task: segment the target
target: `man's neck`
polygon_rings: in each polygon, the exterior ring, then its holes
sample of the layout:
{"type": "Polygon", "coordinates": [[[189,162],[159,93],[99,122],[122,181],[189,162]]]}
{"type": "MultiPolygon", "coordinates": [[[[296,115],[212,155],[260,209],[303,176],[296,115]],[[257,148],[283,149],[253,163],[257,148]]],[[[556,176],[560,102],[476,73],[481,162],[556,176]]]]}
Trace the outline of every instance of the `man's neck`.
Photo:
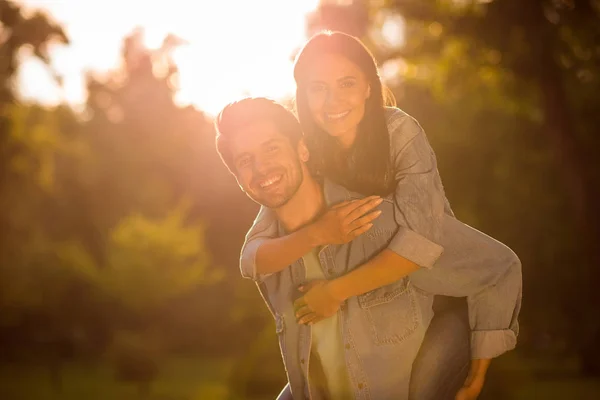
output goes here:
{"type": "Polygon", "coordinates": [[[287,232],[292,232],[313,221],[325,206],[322,185],[311,176],[307,174],[295,195],[283,206],[275,210],[278,218],[287,232]]]}

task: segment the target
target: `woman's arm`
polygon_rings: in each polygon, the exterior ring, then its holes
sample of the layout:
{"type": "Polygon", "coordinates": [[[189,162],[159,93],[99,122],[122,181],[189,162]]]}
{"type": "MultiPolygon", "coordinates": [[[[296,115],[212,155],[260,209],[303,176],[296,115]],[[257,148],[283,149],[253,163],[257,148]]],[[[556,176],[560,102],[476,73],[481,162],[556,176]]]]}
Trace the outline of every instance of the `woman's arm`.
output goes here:
{"type": "Polygon", "coordinates": [[[312,324],[335,314],[344,301],[350,298],[390,284],[399,280],[419,269],[419,265],[398,255],[391,250],[385,249],[372,259],[361,266],[337,278],[328,281],[326,280],[314,281],[298,289],[306,294],[295,301],[294,305],[297,321],[301,324],[312,324]]]}
{"type": "Polygon", "coordinates": [[[390,150],[395,172],[396,187],[394,193],[395,218],[399,228],[388,246],[391,251],[412,261],[425,268],[431,268],[443,252],[443,248],[440,244],[442,235],[444,215],[446,212],[451,213],[443,188],[437,167],[436,157],[423,130],[416,120],[396,108],[388,118],[388,129],[390,133],[390,150]]]}
{"type": "Polygon", "coordinates": [[[263,207],[253,226],[248,233],[242,251],[240,263],[243,276],[256,279],[261,275],[276,273],[282,270],[306,254],[313,248],[321,245],[346,243],[352,240],[372,227],[371,223],[380,213],[371,211],[383,201],[377,195],[363,199],[344,202],[332,207],[324,212],[316,221],[301,228],[285,236],[278,237],[278,231],[276,219],[274,212],[263,207]]]}
{"type": "Polygon", "coordinates": [[[388,129],[390,133],[390,151],[395,173],[396,187],[394,194],[394,218],[399,228],[387,248],[368,262],[345,275],[316,288],[298,303],[307,303],[307,307],[297,307],[299,322],[313,319],[320,320],[346,299],[395,282],[418,270],[421,266],[430,269],[444,251],[440,243],[442,235],[444,214],[446,210],[446,199],[441,183],[434,154],[421,127],[414,119],[398,109],[393,109],[388,117],[388,129]]]}

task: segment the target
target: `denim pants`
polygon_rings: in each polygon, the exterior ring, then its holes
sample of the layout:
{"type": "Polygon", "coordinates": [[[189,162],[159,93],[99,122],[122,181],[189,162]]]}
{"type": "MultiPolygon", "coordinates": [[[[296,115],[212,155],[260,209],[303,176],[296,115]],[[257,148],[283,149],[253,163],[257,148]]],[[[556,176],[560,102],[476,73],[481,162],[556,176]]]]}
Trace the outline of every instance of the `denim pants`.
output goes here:
{"type": "MultiPolygon", "coordinates": [[[[455,298],[437,295],[433,306],[435,314],[429,326],[418,354],[413,364],[410,383],[409,400],[453,400],[456,394],[463,384],[468,374],[470,362],[470,330],[468,316],[468,308],[465,298],[455,298]]],[[[278,396],[276,400],[293,400],[288,383],[278,396]]]]}

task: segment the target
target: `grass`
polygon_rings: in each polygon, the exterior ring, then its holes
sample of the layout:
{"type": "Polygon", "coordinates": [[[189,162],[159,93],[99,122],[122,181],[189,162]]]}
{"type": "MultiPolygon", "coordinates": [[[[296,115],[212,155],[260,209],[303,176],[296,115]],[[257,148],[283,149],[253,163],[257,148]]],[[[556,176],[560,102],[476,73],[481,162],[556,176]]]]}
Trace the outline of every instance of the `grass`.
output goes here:
{"type": "MultiPolygon", "coordinates": [[[[511,352],[492,363],[486,386],[480,400],[526,400],[530,399],[559,400],[567,399],[592,400],[600,399],[600,381],[592,379],[584,379],[578,376],[578,366],[574,360],[563,361],[553,360],[528,359],[515,352],[511,352]]],[[[58,394],[53,388],[47,371],[42,368],[22,365],[16,367],[0,366],[0,400],[136,400],[140,398],[136,385],[115,381],[111,367],[104,365],[70,364],[63,368],[63,390],[58,394]]],[[[227,383],[233,367],[233,360],[218,360],[186,359],[173,359],[165,364],[157,380],[153,383],[151,393],[143,400],[241,400],[234,397],[227,383]]],[[[273,388],[273,395],[266,397],[245,400],[260,400],[273,399],[280,388],[273,388]]]]}
{"type": "MultiPolygon", "coordinates": [[[[78,364],[69,364],[62,369],[63,388],[61,393],[57,393],[53,388],[48,372],[42,368],[29,366],[0,366],[0,399],[5,400],[128,400],[140,398],[137,386],[115,380],[111,368],[106,365],[93,366],[78,364]]],[[[233,362],[221,360],[175,359],[166,363],[157,380],[152,384],[150,395],[144,400],[171,400],[232,399],[226,381],[233,362]]]]}
{"type": "Polygon", "coordinates": [[[573,399],[582,400],[595,400],[600,399],[600,380],[592,378],[584,378],[579,375],[579,366],[577,360],[573,359],[539,358],[530,359],[522,356],[517,352],[510,352],[497,360],[493,361],[483,393],[480,399],[524,400],[534,399],[555,400],[573,399]]]}

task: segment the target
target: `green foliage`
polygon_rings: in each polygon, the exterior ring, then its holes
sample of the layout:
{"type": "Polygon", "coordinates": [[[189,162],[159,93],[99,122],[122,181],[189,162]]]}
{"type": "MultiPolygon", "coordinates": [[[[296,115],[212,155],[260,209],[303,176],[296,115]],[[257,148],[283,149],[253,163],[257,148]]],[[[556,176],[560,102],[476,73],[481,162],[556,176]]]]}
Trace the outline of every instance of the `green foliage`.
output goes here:
{"type": "Polygon", "coordinates": [[[64,243],[57,248],[57,255],[62,264],[69,267],[108,296],[116,300],[130,311],[143,314],[159,307],[177,296],[181,296],[203,284],[214,282],[220,274],[207,272],[209,262],[207,250],[204,246],[203,228],[199,226],[189,227],[184,226],[184,207],[174,210],[162,220],[152,221],[140,215],[134,215],[126,218],[111,232],[106,251],[105,264],[98,265],[82,247],[75,243],[64,243]]]}

